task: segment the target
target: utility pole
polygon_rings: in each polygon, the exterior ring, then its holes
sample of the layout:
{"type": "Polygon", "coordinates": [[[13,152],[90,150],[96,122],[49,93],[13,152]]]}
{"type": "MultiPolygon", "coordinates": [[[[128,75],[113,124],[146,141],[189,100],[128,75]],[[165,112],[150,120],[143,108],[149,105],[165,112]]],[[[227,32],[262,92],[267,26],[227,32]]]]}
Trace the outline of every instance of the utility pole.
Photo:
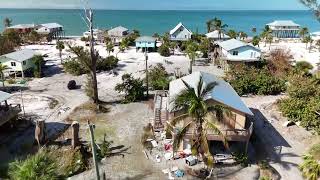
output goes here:
{"type": "Polygon", "coordinates": [[[149,98],[149,88],[148,73],[148,57],[146,43],[148,42],[145,42],[145,58],[146,64],[145,62],[146,68],[145,66],[146,70],[145,68],[146,74],[146,82],[147,94],[147,98],[149,98]]]}
{"type": "Polygon", "coordinates": [[[92,150],[94,165],[95,166],[96,178],[98,180],[100,180],[100,176],[99,171],[98,163],[96,151],[96,146],[94,138],[94,130],[95,126],[94,124],[90,124],[89,120],[88,123],[91,139],[92,150]]]}

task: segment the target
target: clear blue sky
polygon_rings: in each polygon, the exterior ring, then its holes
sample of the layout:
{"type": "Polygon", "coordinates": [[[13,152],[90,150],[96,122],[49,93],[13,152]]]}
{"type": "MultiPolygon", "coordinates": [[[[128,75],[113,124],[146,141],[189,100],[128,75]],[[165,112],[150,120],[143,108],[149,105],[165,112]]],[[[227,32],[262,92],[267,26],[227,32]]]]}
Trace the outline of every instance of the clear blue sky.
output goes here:
{"type": "MultiPolygon", "coordinates": [[[[130,9],[134,10],[147,9],[151,10],[155,9],[168,10],[176,9],[180,10],[184,9],[207,10],[270,10],[300,10],[305,9],[304,6],[299,3],[299,0],[85,0],[90,2],[90,6],[97,9],[130,9]]],[[[0,7],[3,8],[68,8],[82,8],[81,3],[83,0],[0,0],[0,7]]]]}

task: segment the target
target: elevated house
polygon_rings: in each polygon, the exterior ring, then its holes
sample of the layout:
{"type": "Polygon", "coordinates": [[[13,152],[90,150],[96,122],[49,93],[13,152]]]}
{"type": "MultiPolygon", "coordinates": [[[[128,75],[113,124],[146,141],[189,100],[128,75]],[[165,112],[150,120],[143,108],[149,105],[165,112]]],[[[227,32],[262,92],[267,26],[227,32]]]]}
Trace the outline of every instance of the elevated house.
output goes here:
{"type": "Polygon", "coordinates": [[[151,51],[155,51],[156,49],[156,38],[149,36],[140,36],[142,37],[138,37],[135,41],[136,47],[137,52],[140,49],[146,50],[150,52],[151,51]]]}
{"type": "Polygon", "coordinates": [[[12,26],[6,28],[8,29],[11,29],[19,33],[20,34],[29,33],[35,29],[36,25],[34,24],[19,24],[15,25],[12,26]]]}
{"type": "Polygon", "coordinates": [[[31,69],[35,66],[33,62],[32,61],[32,57],[37,54],[36,52],[30,49],[22,49],[24,50],[19,50],[11,53],[0,56],[0,63],[8,66],[9,69],[5,71],[5,74],[14,74],[16,75],[21,73],[21,75],[24,79],[24,75],[26,71],[31,69]]]}
{"type": "MultiPolygon", "coordinates": [[[[93,36],[96,41],[98,41],[103,42],[104,40],[104,31],[99,29],[93,29],[93,36]]],[[[91,31],[89,31],[91,30],[87,31],[83,33],[83,37],[87,38],[91,37],[91,31]]]]}
{"type": "MultiPolygon", "coordinates": [[[[224,137],[231,142],[245,142],[247,147],[250,138],[253,130],[253,122],[248,118],[253,115],[250,109],[245,104],[229,83],[211,74],[202,72],[193,72],[193,73],[176,80],[170,82],[168,93],[164,91],[160,92],[157,92],[155,98],[155,109],[154,126],[155,130],[162,130],[166,126],[172,126],[169,121],[172,119],[186,113],[186,109],[180,109],[178,110],[174,108],[174,100],[180,93],[186,89],[184,82],[196,90],[201,76],[202,77],[204,86],[215,81],[217,84],[205,99],[208,106],[209,105],[222,105],[226,110],[221,121],[216,121],[213,116],[208,115],[208,118],[212,118],[212,122],[216,124],[222,134],[210,130],[207,135],[207,141],[223,141],[224,137]]],[[[187,146],[192,138],[194,127],[190,127],[186,135],[183,148],[187,146]]],[[[178,127],[182,126],[191,120],[191,116],[184,119],[182,123],[177,125],[178,127]]]]}
{"type": "Polygon", "coordinates": [[[231,39],[229,36],[221,32],[221,33],[217,30],[210,32],[206,34],[206,37],[211,40],[214,41],[223,41],[231,39]]]}
{"type": "Polygon", "coordinates": [[[230,65],[233,64],[245,63],[246,64],[254,64],[259,61],[261,60],[261,50],[251,44],[246,43],[239,40],[233,39],[229,40],[215,43],[215,46],[214,51],[212,56],[215,63],[217,65],[221,66],[224,70],[228,70],[230,65]]]}
{"type": "Polygon", "coordinates": [[[46,36],[49,41],[53,39],[58,39],[64,37],[64,33],[63,26],[57,23],[46,23],[44,24],[36,25],[35,30],[38,34],[46,36]]]}
{"type": "Polygon", "coordinates": [[[130,33],[128,29],[122,26],[118,26],[118,27],[113,28],[109,30],[108,31],[107,33],[110,38],[111,38],[113,42],[117,44],[118,43],[122,41],[122,39],[126,37],[130,33]]]}
{"type": "Polygon", "coordinates": [[[300,25],[290,20],[278,20],[271,23],[267,24],[266,24],[272,31],[272,35],[277,38],[299,38],[300,25]]]}
{"type": "Polygon", "coordinates": [[[175,26],[171,31],[170,29],[170,40],[175,41],[186,41],[192,38],[192,32],[189,30],[180,22],[179,24],[175,26]]]}
{"type": "Polygon", "coordinates": [[[16,117],[18,117],[17,116],[21,110],[20,104],[16,105],[14,105],[8,104],[7,100],[12,96],[11,94],[1,91],[0,92],[0,126],[2,126],[2,125],[16,117]]]}

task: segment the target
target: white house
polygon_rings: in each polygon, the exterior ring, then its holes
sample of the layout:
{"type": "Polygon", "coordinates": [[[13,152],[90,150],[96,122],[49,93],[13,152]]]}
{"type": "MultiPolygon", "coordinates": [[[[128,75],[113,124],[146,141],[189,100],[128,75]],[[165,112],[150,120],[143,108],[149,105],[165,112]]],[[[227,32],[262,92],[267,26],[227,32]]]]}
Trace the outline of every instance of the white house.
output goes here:
{"type": "Polygon", "coordinates": [[[57,23],[46,23],[44,24],[36,25],[34,30],[38,33],[40,34],[47,35],[49,39],[53,39],[62,38],[60,37],[64,36],[63,26],[57,23]]]}
{"type": "Polygon", "coordinates": [[[178,25],[171,30],[170,31],[170,39],[174,41],[186,41],[190,39],[191,39],[192,35],[192,32],[189,30],[180,22],[178,25]]]}
{"type": "Polygon", "coordinates": [[[215,57],[220,61],[220,65],[227,71],[230,64],[245,63],[251,63],[255,62],[260,61],[261,55],[261,50],[251,44],[246,43],[235,39],[231,39],[226,41],[216,43],[216,55],[215,57]]]}
{"type": "Polygon", "coordinates": [[[31,59],[35,55],[37,55],[38,54],[34,51],[30,49],[22,49],[24,50],[19,50],[11,53],[0,56],[0,63],[8,66],[8,69],[5,73],[6,75],[14,73],[14,74],[19,73],[21,73],[22,77],[24,77],[24,72],[34,67],[34,64],[31,59]]]}
{"type": "Polygon", "coordinates": [[[267,24],[266,24],[272,31],[273,36],[279,38],[299,38],[300,25],[290,20],[278,20],[271,23],[267,24]]]}
{"type": "Polygon", "coordinates": [[[130,33],[128,29],[122,26],[118,26],[118,27],[113,28],[108,31],[108,36],[111,38],[114,43],[118,43],[122,41],[122,39],[126,37],[130,33]]]}
{"type": "MultiPolygon", "coordinates": [[[[100,41],[102,42],[104,39],[104,31],[97,29],[93,29],[93,36],[95,40],[100,41]]],[[[83,37],[88,38],[92,35],[91,34],[90,31],[87,31],[83,33],[83,37]]]]}
{"type": "Polygon", "coordinates": [[[206,36],[207,38],[212,40],[215,41],[222,41],[229,40],[230,38],[229,36],[223,33],[219,33],[219,31],[217,30],[210,32],[206,34],[206,36]]]}

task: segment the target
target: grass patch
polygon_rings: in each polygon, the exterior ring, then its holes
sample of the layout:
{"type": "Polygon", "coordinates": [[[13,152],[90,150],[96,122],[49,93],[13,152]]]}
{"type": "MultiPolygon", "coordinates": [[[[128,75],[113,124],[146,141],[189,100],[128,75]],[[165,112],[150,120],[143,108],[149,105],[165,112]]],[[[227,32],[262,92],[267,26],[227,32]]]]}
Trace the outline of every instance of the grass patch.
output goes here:
{"type": "Polygon", "coordinates": [[[320,160],[320,143],[314,145],[310,148],[309,152],[315,159],[320,160]]]}

